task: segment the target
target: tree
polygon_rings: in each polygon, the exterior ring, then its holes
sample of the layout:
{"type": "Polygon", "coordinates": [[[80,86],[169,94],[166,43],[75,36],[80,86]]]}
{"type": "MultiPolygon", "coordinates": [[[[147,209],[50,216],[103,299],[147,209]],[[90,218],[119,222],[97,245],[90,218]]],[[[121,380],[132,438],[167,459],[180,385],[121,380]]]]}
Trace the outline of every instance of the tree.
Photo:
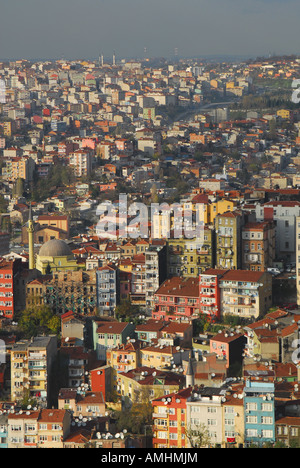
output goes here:
{"type": "Polygon", "coordinates": [[[35,407],[37,404],[37,400],[31,397],[30,395],[30,391],[27,389],[23,391],[23,398],[19,402],[20,405],[23,410],[27,409],[30,404],[32,406],[30,407],[35,407]]]}
{"type": "Polygon", "coordinates": [[[200,425],[195,428],[193,428],[190,426],[186,429],[185,433],[188,440],[192,448],[203,448],[208,446],[210,442],[209,432],[206,427],[202,422],[200,425]]]}
{"type": "Polygon", "coordinates": [[[159,198],[156,185],[154,183],[151,189],[151,202],[154,203],[159,203],[159,198]]]}
{"type": "Polygon", "coordinates": [[[58,334],[60,330],[60,318],[54,314],[51,308],[47,305],[33,305],[26,308],[22,313],[19,321],[19,325],[21,330],[28,338],[39,335],[44,333],[47,334],[51,333],[58,334]]]}
{"type": "Polygon", "coordinates": [[[138,306],[132,305],[130,299],[128,299],[121,301],[121,302],[116,308],[116,318],[126,320],[126,319],[130,319],[136,316],[140,313],[140,310],[138,306]]]}

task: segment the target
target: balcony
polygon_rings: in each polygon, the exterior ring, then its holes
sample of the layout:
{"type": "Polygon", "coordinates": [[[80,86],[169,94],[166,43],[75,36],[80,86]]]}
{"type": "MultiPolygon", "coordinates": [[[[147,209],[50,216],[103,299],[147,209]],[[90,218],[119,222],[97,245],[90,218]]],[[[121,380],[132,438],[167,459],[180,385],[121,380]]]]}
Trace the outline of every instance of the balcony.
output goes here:
{"type": "Polygon", "coordinates": [[[152,418],[168,418],[168,414],[166,410],[165,412],[157,413],[152,413],[152,418]]]}

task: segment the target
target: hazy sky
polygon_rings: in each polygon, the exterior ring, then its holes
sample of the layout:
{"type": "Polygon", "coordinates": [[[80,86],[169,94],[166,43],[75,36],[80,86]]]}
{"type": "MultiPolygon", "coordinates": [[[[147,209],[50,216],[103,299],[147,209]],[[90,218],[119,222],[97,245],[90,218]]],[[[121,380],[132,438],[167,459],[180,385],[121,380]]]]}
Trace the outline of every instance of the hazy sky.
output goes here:
{"type": "Polygon", "coordinates": [[[270,53],[283,54],[300,54],[299,32],[300,4],[299,0],[129,0],[0,0],[0,58],[25,58],[30,59],[41,58],[50,59],[63,57],[67,59],[86,58],[97,58],[102,52],[105,57],[111,57],[115,49],[117,58],[128,57],[143,57],[145,46],[149,57],[173,57],[176,47],[180,56],[231,55],[266,55],[270,53]]]}

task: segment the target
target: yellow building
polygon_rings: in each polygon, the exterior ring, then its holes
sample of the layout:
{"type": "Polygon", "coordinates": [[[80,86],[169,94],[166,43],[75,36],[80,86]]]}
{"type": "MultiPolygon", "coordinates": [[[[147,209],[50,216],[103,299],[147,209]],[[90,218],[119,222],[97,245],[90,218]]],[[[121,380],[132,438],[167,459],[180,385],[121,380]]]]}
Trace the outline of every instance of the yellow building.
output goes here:
{"type": "Polygon", "coordinates": [[[217,216],[224,213],[228,211],[234,211],[238,203],[234,200],[224,198],[214,201],[209,200],[205,194],[199,194],[190,202],[189,206],[192,211],[197,219],[202,222],[206,225],[213,225],[216,217],[217,216]]]}
{"type": "Polygon", "coordinates": [[[208,223],[213,225],[216,217],[217,216],[229,211],[234,211],[236,207],[237,203],[234,201],[227,199],[222,199],[217,201],[213,202],[208,205],[208,223]]]}
{"type": "Polygon", "coordinates": [[[183,238],[179,239],[171,239],[167,241],[168,247],[168,275],[173,276],[194,277],[198,276],[201,272],[213,267],[214,232],[212,227],[205,226],[203,230],[203,237],[198,239],[187,239],[183,238]]]}
{"type": "Polygon", "coordinates": [[[125,344],[120,344],[116,347],[107,350],[106,355],[106,360],[107,364],[113,369],[113,380],[116,381],[116,377],[118,373],[123,372],[127,372],[140,366],[140,341],[130,340],[125,344]]]}
{"type": "Polygon", "coordinates": [[[143,366],[125,373],[120,373],[117,377],[117,393],[120,395],[125,406],[130,406],[135,402],[145,403],[156,398],[176,392],[184,387],[185,383],[185,375],[179,374],[165,370],[160,370],[150,367],[143,366]]]}
{"type": "Polygon", "coordinates": [[[33,179],[33,175],[35,167],[35,163],[33,159],[29,157],[15,157],[6,161],[6,165],[3,171],[3,177],[8,180],[13,182],[19,179],[21,179],[27,182],[31,182],[33,179]]]}
{"type": "Polygon", "coordinates": [[[157,345],[148,346],[141,349],[141,366],[147,366],[151,365],[156,369],[163,369],[171,366],[171,362],[181,362],[182,355],[181,350],[174,346],[168,345],[161,345],[157,344],[157,345]]]}
{"type": "Polygon", "coordinates": [[[233,386],[232,390],[226,392],[226,395],[224,395],[222,405],[222,419],[223,437],[222,435],[223,445],[222,443],[223,448],[238,447],[244,445],[244,435],[245,431],[244,416],[244,409],[243,386],[233,386]]]}
{"type": "Polygon", "coordinates": [[[291,111],[287,109],[281,109],[277,111],[277,116],[283,119],[290,119],[291,117],[291,111]]]}
{"type": "Polygon", "coordinates": [[[15,122],[9,121],[3,123],[3,132],[4,136],[12,136],[12,135],[15,130],[15,122]]]}
{"type": "Polygon", "coordinates": [[[237,269],[241,268],[241,232],[244,222],[243,213],[236,211],[230,211],[217,215],[215,221],[216,243],[216,268],[233,269],[237,269]]]}

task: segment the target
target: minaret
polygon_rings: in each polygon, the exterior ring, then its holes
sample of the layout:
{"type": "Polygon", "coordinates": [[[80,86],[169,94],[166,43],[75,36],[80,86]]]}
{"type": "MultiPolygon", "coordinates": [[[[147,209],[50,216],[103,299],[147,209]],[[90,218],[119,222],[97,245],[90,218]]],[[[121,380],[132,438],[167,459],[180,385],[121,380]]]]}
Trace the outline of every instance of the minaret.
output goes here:
{"type": "Polygon", "coordinates": [[[35,268],[34,246],[34,223],[32,217],[32,212],[31,205],[30,203],[30,208],[28,224],[27,233],[28,231],[28,235],[29,255],[29,269],[32,270],[35,268]]]}
{"type": "Polygon", "coordinates": [[[194,387],[194,377],[193,362],[191,358],[190,357],[186,374],[186,387],[194,387]]]}

